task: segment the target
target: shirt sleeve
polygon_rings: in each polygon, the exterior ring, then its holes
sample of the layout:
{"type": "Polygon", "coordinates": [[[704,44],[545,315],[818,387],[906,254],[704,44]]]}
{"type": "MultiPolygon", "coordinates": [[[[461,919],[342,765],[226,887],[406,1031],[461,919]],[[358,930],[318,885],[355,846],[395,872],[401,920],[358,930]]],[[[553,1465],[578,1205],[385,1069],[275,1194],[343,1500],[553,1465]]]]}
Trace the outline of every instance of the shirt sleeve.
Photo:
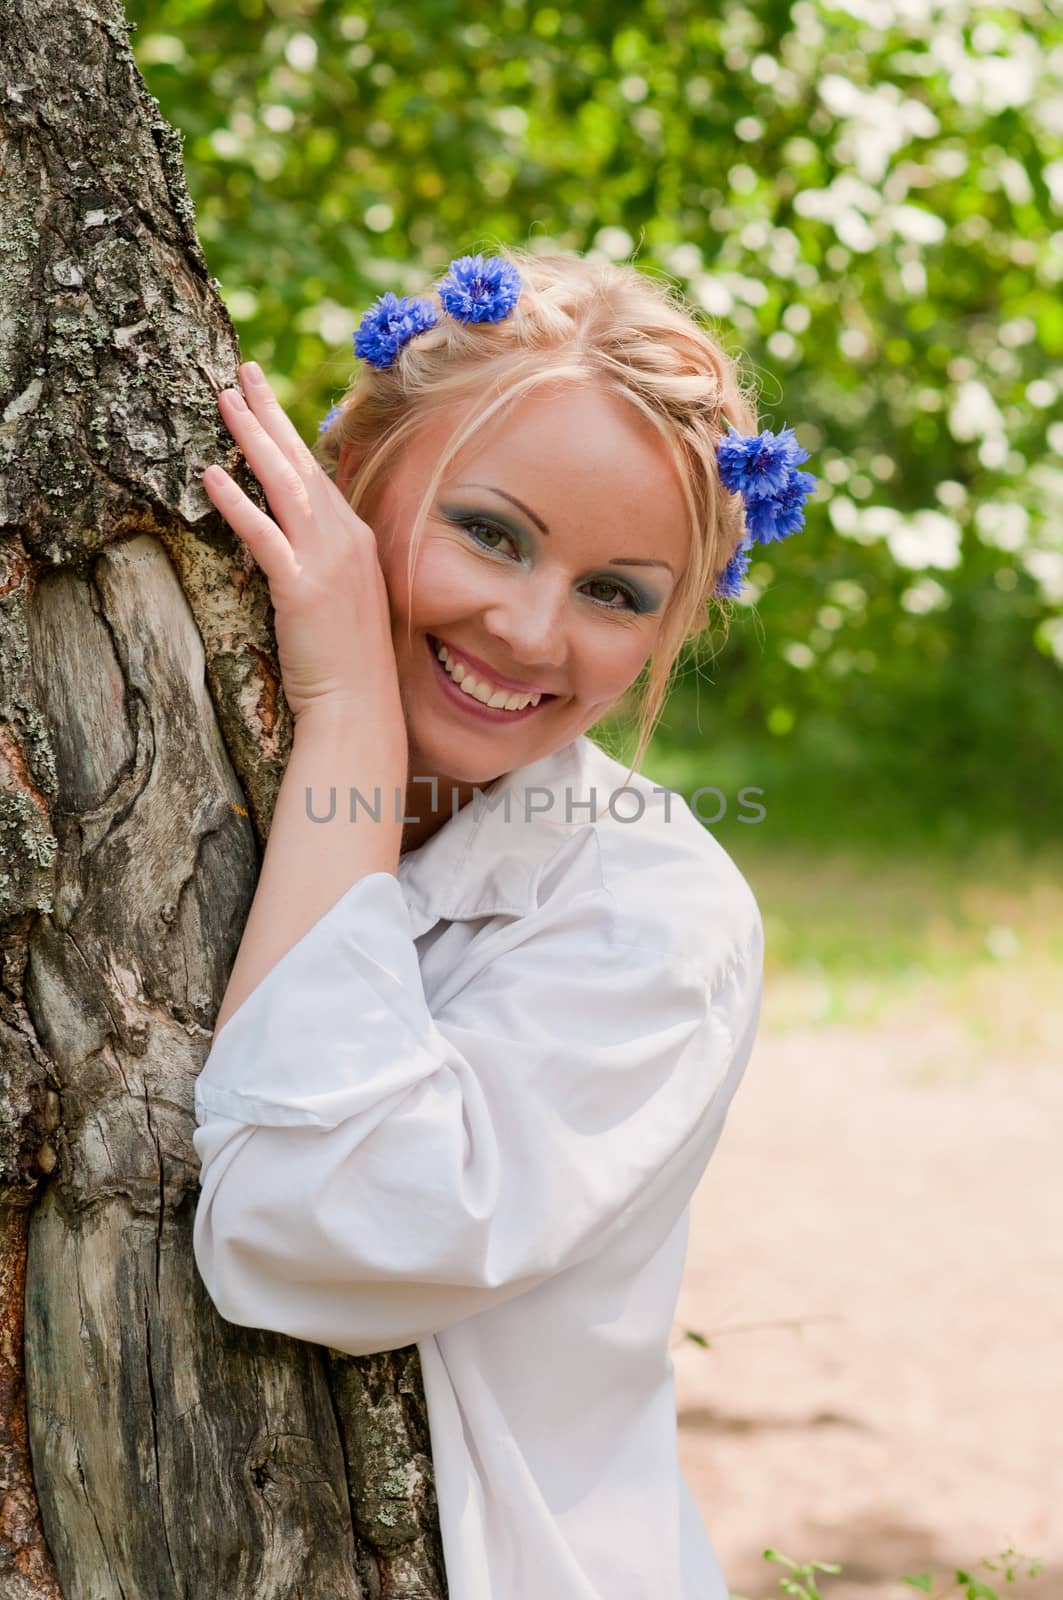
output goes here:
{"type": "MultiPolygon", "coordinates": [[[[678,1169],[704,1166],[752,1046],[761,1002],[763,938],[760,918],[704,965],[669,951],[624,942],[626,926],[608,893],[586,891],[530,917],[527,935],[479,967],[432,1015],[427,1004],[404,898],[395,876],[379,871],[361,878],[277,963],[219,1031],[196,1084],[194,1146],[202,1166],[192,1242],[198,1271],[221,1317],[361,1355],[411,1344],[533,1286],[596,1252],[611,1225],[631,1225],[642,1195],[678,1169]]],[[[698,1173],[675,1200],[678,1219],[698,1173]]]]}

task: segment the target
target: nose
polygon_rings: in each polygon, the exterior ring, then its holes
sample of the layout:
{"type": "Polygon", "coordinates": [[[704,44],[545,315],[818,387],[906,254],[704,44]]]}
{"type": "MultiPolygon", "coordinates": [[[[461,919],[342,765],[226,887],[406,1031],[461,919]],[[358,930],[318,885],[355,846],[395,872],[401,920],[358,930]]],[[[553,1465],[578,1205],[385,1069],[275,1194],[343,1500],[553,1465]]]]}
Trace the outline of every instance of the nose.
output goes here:
{"type": "Polygon", "coordinates": [[[498,641],[513,669],[513,677],[533,678],[537,673],[563,670],[567,659],[566,629],[568,597],[567,582],[562,575],[558,581],[545,578],[516,587],[486,609],[483,625],[489,634],[498,641]]]}

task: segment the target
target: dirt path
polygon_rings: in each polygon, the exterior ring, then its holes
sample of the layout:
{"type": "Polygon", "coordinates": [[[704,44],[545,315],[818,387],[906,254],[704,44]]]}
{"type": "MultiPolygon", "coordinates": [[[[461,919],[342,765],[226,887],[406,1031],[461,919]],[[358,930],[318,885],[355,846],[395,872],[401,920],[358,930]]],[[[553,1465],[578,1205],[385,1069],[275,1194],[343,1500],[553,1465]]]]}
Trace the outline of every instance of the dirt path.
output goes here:
{"type": "Polygon", "coordinates": [[[1063,1593],[1063,1102],[1063,1054],[996,1056],[976,1067],[954,1022],[930,1008],[887,1027],[822,1026],[776,1033],[770,995],[753,1058],[694,1206],[690,1250],[677,1324],[713,1337],[709,1351],[686,1341],[674,1349],[682,1461],[734,1595],[778,1600],[784,1568],[765,1563],[760,1551],[770,1544],[794,1559],[840,1561],[844,1573],[822,1579],[824,1600],[913,1600],[901,1575],[934,1569],[939,1596],[956,1566],[966,1567],[1011,1600],[1059,1600],[1063,1593]],[[1011,1546],[1044,1562],[1040,1577],[1010,1584],[977,1564],[1011,1546]],[[726,1332],[729,1326],[808,1318],[806,1327],[726,1332]]]}

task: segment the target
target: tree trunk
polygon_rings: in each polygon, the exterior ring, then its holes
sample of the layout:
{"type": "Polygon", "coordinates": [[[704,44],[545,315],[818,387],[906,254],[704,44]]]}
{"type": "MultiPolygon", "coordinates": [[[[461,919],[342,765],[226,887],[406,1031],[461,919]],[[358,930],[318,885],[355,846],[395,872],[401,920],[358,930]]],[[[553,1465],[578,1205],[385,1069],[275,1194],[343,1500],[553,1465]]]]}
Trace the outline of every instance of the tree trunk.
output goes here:
{"type": "Polygon", "coordinates": [[[205,497],[197,473],[220,458],[261,505],[262,495],[220,422],[214,391],[236,383],[237,339],[196,237],[177,133],[164,123],[133,62],[124,15],[112,0],[0,0],[0,764],[0,1025],[3,1053],[0,1105],[0,1591],[6,1600],[377,1600],[439,1600],[445,1591],[421,1378],[415,1350],[359,1359],[220,1319],[196,1272],[190,1238],[198,1184],[192,1095],[248,909],[291,738],[265,579],[205,497]]]}

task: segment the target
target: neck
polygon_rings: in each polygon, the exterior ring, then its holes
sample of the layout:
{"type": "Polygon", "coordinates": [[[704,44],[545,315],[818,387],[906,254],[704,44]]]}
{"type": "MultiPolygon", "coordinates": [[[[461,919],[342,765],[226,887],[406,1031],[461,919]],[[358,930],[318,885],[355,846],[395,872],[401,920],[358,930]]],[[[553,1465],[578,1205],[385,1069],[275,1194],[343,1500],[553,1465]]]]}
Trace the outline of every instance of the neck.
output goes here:
{"type": "Polygon", "coordinates": [[[471,801],[476,789],[487,790],[494,779],[479,784],[461,783],[440,775],[420,772],[415,777],[411,775],[407,784],[404,815],[416,819],[403,825],[401,840],[400,855],[419,848],[471,801]]]}

